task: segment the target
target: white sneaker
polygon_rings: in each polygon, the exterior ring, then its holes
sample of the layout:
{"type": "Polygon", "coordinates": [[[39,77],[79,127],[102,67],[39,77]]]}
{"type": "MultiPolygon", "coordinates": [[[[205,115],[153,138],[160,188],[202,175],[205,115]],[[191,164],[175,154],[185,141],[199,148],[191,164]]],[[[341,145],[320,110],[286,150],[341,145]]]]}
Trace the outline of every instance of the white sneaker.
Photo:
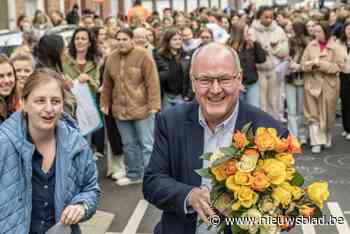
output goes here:
{"type": "Polygon", "coordinates": [[[126,174],[125,170],[123,170],[113,173],[112,174],[110,177],[115,180],[121,179],[122,178],[126,176],[126,174]]]}
{"type": "Polygon", "coordinates": [[[126,177],[123,177],[119,179],[115,182],[118,186],[125,186],[135,184],[139,184],[143,182],[142,179],[132,180],[129,178],[125,176],[126,177]]]}
{"type": "Polygon", "coordinates": [[[345,131],[343,131],[341,134],[341,136],[345,137],[349,134],[345,131]]]}
{"type": "Polygon", "coordinates": [[[345,138],[347,139],[345,140],[350,140],[350,133],[348,134],[347,134],[345,138]]]}
{"type": "Polygon", "coordinates": [[[313,145],[311,149],[312,153],[320,153],[321,151],[321,146],[319,145],[315,145],[314,147],[313,145]]]}

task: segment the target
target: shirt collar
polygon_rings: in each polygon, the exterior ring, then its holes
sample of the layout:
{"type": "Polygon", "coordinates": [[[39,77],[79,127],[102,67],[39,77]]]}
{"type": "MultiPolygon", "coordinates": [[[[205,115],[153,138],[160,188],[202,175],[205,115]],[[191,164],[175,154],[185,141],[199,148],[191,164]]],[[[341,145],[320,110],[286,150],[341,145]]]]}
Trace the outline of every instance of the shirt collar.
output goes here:
{"type": "MultiPolygon", "coordinates": [[[[228,128],[232,129],[232,133],[234,131],[235,125],[237,120],[239,107],[239,102],[238,100],[234,110],[230,116],[225,120],[221,123],[216,126],[214,132],[215,132],[221,129],[228,129],[228,128]]],[[[199,124],[204,128],[208,128],[207,122],[206,121],[204,117],[200,105],[199,107],[199,124]]]]}

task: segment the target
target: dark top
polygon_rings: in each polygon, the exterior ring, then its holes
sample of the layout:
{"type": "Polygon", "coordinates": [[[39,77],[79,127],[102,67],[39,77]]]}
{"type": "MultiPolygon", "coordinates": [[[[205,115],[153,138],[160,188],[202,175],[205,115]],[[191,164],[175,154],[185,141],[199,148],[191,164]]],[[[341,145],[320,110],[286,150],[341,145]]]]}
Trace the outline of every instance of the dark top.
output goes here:
{"type": "Polygon", "coordinates": [[[45,234],[47,230],[51,228],[55,223],[55,206],[54,202],[55,188],[55,160],[50,170],[49,170],[47,174],[42,170],[43,157],[39,151],[35,149],[32,160],[32,210],[31,219],[30,234],[45,234]]]}
{"type": "Polygon", "coordinates": [[[170,55],[164,54],[154,51],[154,56],[157,67],[159,74],[161,86],[162,93],[164,92],[170,94],[177,95],[181,95],[185,98],[192,98],[192,90],[190,82],[189,72],[191,56],[187,53],[183,51],[180,55],[180,59],[176,59],[171,53],[170,55]]]}
{"type": "Polygon", "coordinates": [[[249,85],[253,84],[257,82],[259,77],[258,74],[256,64],[263,63],[266,61],[266,53],[264,49],[262,47],[260,43],[255,41],[252,48],[246,48],[246,44],[244,43],[241,48],[238,49],[238,52],[243,72],[243,81],[242,81],[244,85],[249,85]]]}

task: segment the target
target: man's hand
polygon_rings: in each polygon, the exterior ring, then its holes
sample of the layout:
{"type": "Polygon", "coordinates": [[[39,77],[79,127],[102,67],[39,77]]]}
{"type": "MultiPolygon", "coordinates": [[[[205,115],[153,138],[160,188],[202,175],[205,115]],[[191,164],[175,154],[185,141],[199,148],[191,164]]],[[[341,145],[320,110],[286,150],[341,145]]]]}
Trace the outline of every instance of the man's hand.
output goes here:
{"type": "Polygon", "coordinates": [[[188,198],[188,205],[194,209],[197,212],[199,216],[206,224],[210,224],[209,221],[208,217],[209,217],[216,214],[215,213],[211,207],[210,194],[210,189],[206,187],[199,187],[201,188],[196,188],[192,189],[188,198]]]}
{"type": "Polygon", "coordinates": [[[89,80],[91,80],[91,77],[85,73],[81,74],[79,77],[79,81],[80,83],[84,83],[88,81],[89,80]]]}
{"type": "Polygon", "coordinates": [[[101,106],[100,108],[101,112],[105,114],[106,115],[110,114],[109,113],[109,107],[107,106],[101,106]]]}
{"type": "Polygon", "coordinates": [[[153,109],[149,111],[150,114],[154,114],[158,113],[158,110],[154,109],[153,109]]]}
{"type": "Polygon", "coordinates": [[[70,205],[65,208],[62,213],[61,217],[60,222],[65,225],[70,225],[79,223],[82,220],[85,215],[85,209],[83,204],[77,204],[75,205],[70,205]]]}

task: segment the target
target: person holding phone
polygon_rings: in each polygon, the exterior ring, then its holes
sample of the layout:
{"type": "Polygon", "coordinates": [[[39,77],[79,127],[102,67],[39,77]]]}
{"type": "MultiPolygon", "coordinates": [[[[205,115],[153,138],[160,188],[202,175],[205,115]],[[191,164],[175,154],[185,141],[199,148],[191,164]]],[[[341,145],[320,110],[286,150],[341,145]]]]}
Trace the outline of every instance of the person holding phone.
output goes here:
{"type": "Polygon", "coordinates": [[[329,26],[325,23],[317,23],[314,27],[315,40],[311,41],[306,48],[301,59],[301,69],[304,73],[304,110],[305,124],[309,127],[310,141],[313,153],[321,153],[322,147],[329,148],[332,146],[332,132],[335,122],[337,101],[339,96],[339,89],[340,85],[339,74],[344,69],[346,58],[346,51],[341,48],[340,44],[334,41],[331,37],[331,32],[329,26]]]}

